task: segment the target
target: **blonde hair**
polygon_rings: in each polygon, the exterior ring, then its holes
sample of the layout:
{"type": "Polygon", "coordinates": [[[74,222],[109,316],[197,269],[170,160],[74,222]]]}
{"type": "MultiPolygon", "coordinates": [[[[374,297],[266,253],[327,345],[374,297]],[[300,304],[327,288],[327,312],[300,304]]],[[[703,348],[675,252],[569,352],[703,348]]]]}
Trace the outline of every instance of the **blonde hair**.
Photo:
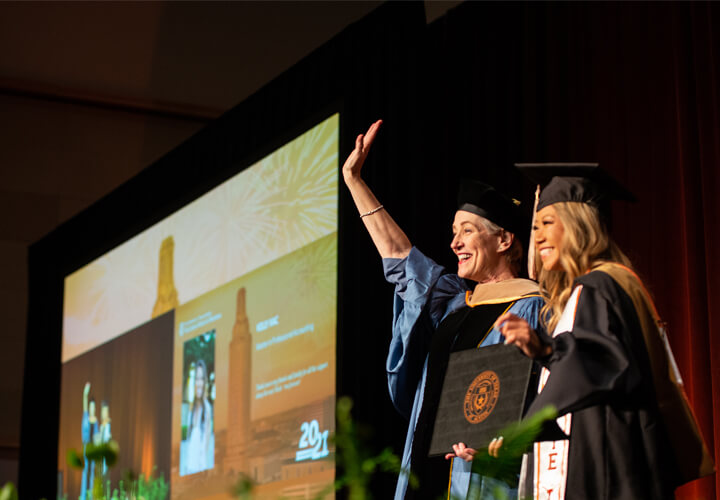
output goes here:
{"type": "Polygon", "coordinates": [[[549,334],[553,331],[572,292],[574,280],[601,264],[609,262],[619,263],[632,268],[630,261],[610,237],[596,207],[581,202],[559,202],[552,205],[555,209],[557,217],[564,227],[559,259],[562,270],[544,270],[539,256],[536,252],[535,267],[542,295],[546,302],[541,311],[541,320],[549,334]]]}

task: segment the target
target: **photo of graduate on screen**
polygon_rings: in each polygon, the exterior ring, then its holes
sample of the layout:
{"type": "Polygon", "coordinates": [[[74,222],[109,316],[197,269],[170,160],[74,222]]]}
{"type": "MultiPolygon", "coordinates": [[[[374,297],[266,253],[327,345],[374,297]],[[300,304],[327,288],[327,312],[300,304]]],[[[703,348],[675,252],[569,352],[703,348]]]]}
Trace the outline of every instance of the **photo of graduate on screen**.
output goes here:
{"type": "Polygon", "coordinates": [[[183,393],[182,414],[182,434],[180,448],[180,476],[194,473],[214,468],[214,442],[213,405],[215,398],[215,373],[214,369],[215,347],[215,331],[211,330],[185,342],[183,347],[183,378],[185,385],[183,393]]]}

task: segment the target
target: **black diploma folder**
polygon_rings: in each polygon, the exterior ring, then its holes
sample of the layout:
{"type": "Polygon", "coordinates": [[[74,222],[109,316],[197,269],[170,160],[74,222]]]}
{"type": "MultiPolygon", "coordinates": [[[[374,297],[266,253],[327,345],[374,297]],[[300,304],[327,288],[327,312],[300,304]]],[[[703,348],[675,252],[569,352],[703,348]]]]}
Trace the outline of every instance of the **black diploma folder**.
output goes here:
{"type": "Polygon", "coordinates": [[[533,361],[522,354],[515,346],[501,344],[451,353],[442,389],[429,452],[430,457],[453,452],[452,445],[461,442],[469,447],[477,449],[485,448],[503,427],[519,420],[522,416],[533,365],[533,361]]]}

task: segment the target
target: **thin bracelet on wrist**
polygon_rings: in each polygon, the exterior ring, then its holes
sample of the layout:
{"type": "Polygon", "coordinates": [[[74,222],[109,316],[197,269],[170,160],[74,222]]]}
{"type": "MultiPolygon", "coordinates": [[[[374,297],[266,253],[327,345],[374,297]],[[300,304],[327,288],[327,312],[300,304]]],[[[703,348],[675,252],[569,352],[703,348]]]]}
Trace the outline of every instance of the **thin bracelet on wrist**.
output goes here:
{"type": "Polygon", "coordinates": [[[383,205],[379,205],[378,207],[367,212],[360,214],[360,218],[362,218],[373,214],[379,211],[385,207],[383,205]]]}

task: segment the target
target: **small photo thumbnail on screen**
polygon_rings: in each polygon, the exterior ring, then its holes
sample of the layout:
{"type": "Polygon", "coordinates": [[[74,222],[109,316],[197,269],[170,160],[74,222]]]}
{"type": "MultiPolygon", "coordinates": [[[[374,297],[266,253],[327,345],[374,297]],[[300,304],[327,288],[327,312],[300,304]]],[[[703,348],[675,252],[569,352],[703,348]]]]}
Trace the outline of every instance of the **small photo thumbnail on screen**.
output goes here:
{"type": "Polygon", "coordinates": [[[183,346],[183,394],[181,410],[180,476],[192,474],[213,468],[215,441],[214,436],[213,411],[216,394],[215,377],[215,330],[210,330],[185,342],[183,346]]]}

